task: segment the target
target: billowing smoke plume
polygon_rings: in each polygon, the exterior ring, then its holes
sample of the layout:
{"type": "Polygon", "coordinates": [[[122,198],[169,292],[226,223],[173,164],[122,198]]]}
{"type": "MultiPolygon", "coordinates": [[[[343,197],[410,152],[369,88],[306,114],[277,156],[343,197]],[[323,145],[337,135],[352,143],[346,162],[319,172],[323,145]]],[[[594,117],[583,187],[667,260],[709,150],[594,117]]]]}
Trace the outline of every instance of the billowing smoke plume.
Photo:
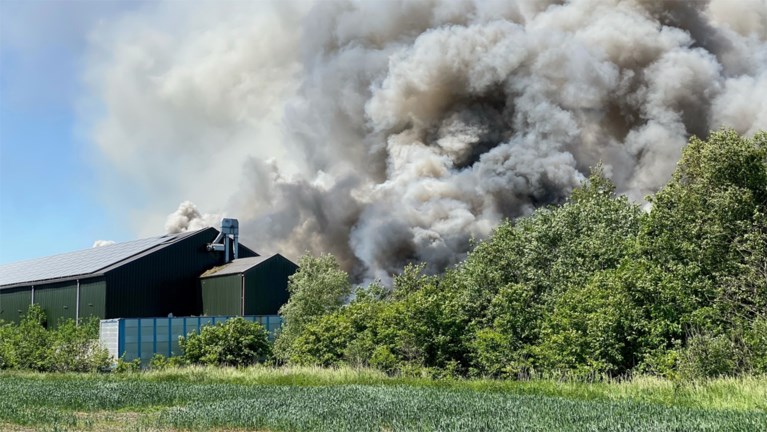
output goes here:
{"type": "Polygon", "coordinates": [[[197,230],[211,226],[215,226],[220,219],[220,215],[201,214],[193,203],[189,201],[184,201],[179,206],[176,211],[167,217],[165,225],[165,229],[167,233],[172,234],[197,230]]]}
{"type": "Polygon", "coordinates": [[[188,195],[201,206],[241,218],[243,241],[258,250],[274,249],[295,257],[306,250],[334,252],[357,277],[385,277],[411,261],[425,261],[434,272],[463,258],[472,238],[483,238],[504,218],[524,215],[541,205],[563,201],[600,159],[621,192],[638,201],[666,182],[688,138],[726,125],[748,135],[767,127],[767,2],[761,0],[694,2],[660,2],[648,0],[500,1],[423,1],[323,1],[312,4],[279,2],[270,5],[243,3],[176,3],[155,5],[97,33],[90,78],[107,114],[97,123],[95,140],[107,160],[150,195],[147,213],[156,214],[170,199],[188,195]]]}

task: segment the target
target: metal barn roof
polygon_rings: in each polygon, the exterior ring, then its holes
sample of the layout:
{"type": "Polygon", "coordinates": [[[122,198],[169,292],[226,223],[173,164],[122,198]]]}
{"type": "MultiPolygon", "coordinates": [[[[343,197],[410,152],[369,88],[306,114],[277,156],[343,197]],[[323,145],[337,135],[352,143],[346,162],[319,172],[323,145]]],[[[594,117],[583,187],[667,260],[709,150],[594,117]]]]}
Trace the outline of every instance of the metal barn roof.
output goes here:
{"type": "Polygon", "coordinates": [[[198,230],[125,242],[41,258],[0,265],[0,287],[22,284],[31,284],[37,282],[81,276],[93,276],[98,275],[100,271],[148,251],[160,248],[196,234],[204,230],[198,230]]]}
{"type": "Polygon", "coordinates": [[[276,256],[281,256],[279,253],[267,256],[261,256],[236,259],[226,264],[212,268],[201,275],[201,278],[237,274],[241,274],[258,265],[276,256]]]}

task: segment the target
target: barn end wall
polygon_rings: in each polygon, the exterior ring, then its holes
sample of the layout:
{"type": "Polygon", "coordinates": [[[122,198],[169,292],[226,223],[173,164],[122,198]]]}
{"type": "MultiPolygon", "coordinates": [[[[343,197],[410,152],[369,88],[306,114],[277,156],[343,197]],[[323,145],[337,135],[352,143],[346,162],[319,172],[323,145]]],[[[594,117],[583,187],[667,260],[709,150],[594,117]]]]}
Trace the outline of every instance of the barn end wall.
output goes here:
{"type": "Polygon", "coordinates": [[[207,316],[228,315],[242,315],[241,305],[242,287],[242,277],[239,273],[222,276],[205,278],[201,279],[203,310],[203,315],[207,316]]]}
{"type": "Polygon", "coordinates": [[[296,272],[298,266],[280,255],[276,256],[245,272],[245,315],[272,315],[277,314],[281,306],[288,302],[289,294],[287,288],[289,276],[296,272]]]}

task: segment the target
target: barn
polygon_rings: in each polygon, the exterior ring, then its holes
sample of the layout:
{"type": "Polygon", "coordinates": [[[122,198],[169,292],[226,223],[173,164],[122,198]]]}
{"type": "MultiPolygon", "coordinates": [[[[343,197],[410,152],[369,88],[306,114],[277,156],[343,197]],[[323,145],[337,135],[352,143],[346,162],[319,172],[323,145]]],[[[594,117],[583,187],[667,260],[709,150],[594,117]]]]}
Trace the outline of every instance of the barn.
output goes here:
{"type": "MultiPolygon", "coordinates": [[[[215,310],[222,302],[220,297],[231,301],[231,292],[242,292],[244,278],[216,277],[215,287],[209,287],[204,298],[200,276],[210,271],[226,272],[244,262],[253,264],[244,274],[247,279],[248,306],[245,311],[254,310],[262,314],[276,314],[282,303],[287,300],[287,277],[295,271],[296,266],[280,256],[262,258],[253,250],[238,243],[237,219],[223,219],[221,231],[211,228],[149,238],[8,264],[0,266],[0,321],[18,322],[31,303],[39,304],[47,313],[49,324],[68,318],[76,319],[94,316],[101,319],[182,316],[202,316],[205,310],[215,310]]],[[[241,315],[242,308],[229,309],[241,315]]],[[[209,272],[203,280],[212,280],[209,272]]]]}
{"type": "Polygon", "coordinates": [[[223,315],[272,315],[288,300],[288,292],[287,287],[288,277],[297,270],[297,265],[279,254],[269,256],[260,256],[236,259],[224,265],[215,267],[205,272],[201,277],[201,281],[203,304],[203,314],[208,316],[223,315]]]}

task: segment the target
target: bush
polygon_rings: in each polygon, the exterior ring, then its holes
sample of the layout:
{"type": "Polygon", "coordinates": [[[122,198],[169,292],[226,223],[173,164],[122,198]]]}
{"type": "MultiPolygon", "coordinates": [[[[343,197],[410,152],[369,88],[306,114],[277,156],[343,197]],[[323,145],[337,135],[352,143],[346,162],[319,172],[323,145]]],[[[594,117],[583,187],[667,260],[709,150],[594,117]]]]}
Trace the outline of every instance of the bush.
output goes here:
{"type": "Polygon", "coordinates": [[[174,368],[186,365],[186,362],[184,356],[175,356],[167,357],[161,354],[156,353],[150,360],[149,365],[149,369],[154,370],[163,370],[171,368],[174,368]]]}
{"type": "Polygon", "coordinates": [[[186,337],[179,338],[184,360],[190,363],[209,365],[234,366],[244,366],[262,362],[271,355],[271,349],[267,331],[260,324],[248,321],[241,317],[236,317],[225,322],[203,327],[199,334],[191,334],[186,337]]]}
{"type": "Polygon", "coordinates": [[[113,371],[117,373],[136,372],[141,370],[141,359],[137,358],[131,361],[125,361],[122,357],[117,360],[116,365],[113,371]]]}
{"type": "Polygon", "coordinates": [[[52,331],[51,344],[49,348],[49,362],[51,371],[60,372],[81,372],[102,371],[108,369],[111,363],[108,351],[99,345],[98,330],[99,320],[94,318],[77,325],[74,320],[68,320],[61,323],[56,329],[52,331]]]}
{"type": "Polygon", "coordinates": [[[749,329],[745,332],[744,341],[751,359],[751,367],[754,372],[763,374],[767,374],[767,317],[758,317],[752,324],[749,329]]]}
{"type": "Polygon", "coordinates": [[[679,371],[682,377],[690,379],[701,378],[713,378],[723,376],[732,375],[737,372],[737,357],[735,347],[732,340],[724,335],[713,335],[706,333],[694,334],[689,340],[686,347],[681,353],[679,364],[679,371]]]}
{"type": "Polygon", "coordinates": [[[758,317],[754,321],[740,324],[733,327],[723,334],[714,334],[709,331],[698,331],[690,337],[685,348],[680,351],[678,368],[682,377],[689,378],[714,378],[722,376],[730,376],[751,373],[761,374],[767,372],[767,318],[758,317]]]}
{"type": "Polygon", "coordinates": [[[290,348],[288,360],[294,364],[305,365],[336,366],[340,364],[349,345],[355,339],[355,330],[347,316],[341,312],[337,312],[325,316],[305,326],[300,335],[293,339],[290,348]]]}
{"type": "Polygon", "coordinates": [[[98,344],[98,320],[93,319],[77,325],[74,320],[63,320],[55,329],[46,329],[46,312],[38,305],[32,304],[19,324],[5,324],[0,327],[0,368],[5,369],[30,370],[45,372],[88,372],[105,370],[109,367],[110,359],[108,352],[98,344]]]}
{"type": "Polygon", "coordinates": [[[45,329],[46,319],[45,314],[40,306],[32,304],[19,324],[5,324],[0,339],[0,355],[4,358],[5,368],[12,369],[45,371],[49,369],[49,348],[51,344],[51,333],[45,329]]]}
{"type": "Polygon", "coordinates": [[[383,345],[376,348],[373,351],[369,362],[370,366],[390,374],[394,372],[397,369],[399,362],[395,355],[391,351],[388,346],[383,345]]]}

